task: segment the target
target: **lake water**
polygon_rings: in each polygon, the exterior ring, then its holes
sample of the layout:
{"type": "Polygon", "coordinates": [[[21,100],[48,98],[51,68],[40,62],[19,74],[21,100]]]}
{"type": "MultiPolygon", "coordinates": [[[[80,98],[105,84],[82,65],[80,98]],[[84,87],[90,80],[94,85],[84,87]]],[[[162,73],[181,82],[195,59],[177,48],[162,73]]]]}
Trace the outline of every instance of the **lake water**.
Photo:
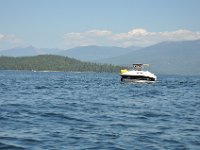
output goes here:
{"type": "Polygon", "coordinates": [[[131,149],[153,150],[176,149],[200,149],[200,77],[196,76],[158,76],[158,81],[152,84],[121,83],[120,78],[118,74],[97,73],[75,73],[53,72],[37,72],[15,71],[0,71],[0,150],[21,150],[25,149],[36,150],[65,150],[83,150],[87,149],[94,150],[100,149],[109,150],[122,150],[131,149]]]}

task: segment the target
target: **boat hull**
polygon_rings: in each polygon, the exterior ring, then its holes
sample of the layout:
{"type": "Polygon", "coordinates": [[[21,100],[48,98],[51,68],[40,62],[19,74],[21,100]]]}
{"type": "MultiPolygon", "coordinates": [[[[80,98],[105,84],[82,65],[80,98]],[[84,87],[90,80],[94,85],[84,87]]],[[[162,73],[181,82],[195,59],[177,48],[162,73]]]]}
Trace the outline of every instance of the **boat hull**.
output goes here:
{"type": "Polygon", "coordinates": [[[121,75],[121,81],[128,81],[141,82],[139,81],[144,82],[153,82],[157,80],[153,77],[137,75],[132,76],[128,75],[121,75]]]}

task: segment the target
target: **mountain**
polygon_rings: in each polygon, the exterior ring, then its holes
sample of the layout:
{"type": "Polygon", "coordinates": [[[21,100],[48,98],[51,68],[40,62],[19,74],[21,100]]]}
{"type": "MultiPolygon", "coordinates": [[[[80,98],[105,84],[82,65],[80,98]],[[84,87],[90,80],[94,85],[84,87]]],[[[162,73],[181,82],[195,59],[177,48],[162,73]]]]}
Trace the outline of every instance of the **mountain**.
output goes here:
{"type": "Polygon", "coordinates": [[[21,48],[14,48],[0,51],[0,56],[10,56],[14,57],[27,56],[34,56],[44,54],[56,54],[60,52],[60,51],[64,51],[65,50],[54,48],[36,48],[32,46],[27,46],[29,47],[21,48]]]}
{"type": "Polygon", "coordinates": [[[62,51],[65,51],[63,49],[53,48],[41,48],[40,50],[45,54],[57,54],[62,51]]]}
{"type": "Polygon", "coordinates": [[[84,61],[88,61],[98,63],[104,63],[118,65],[122,66],[129,65],[129,66],[133,63],[146,63],[150,64],[149,70],[151,70],[157,74],[170,74],[193,75],[200,75],[200,66],[199,68],[200,60],[200,40],[194,40],[192,41],[166,42],[164,42],[144,48],[132,47],[125,48],[115,47],[92,46],[88,46],[78,47],[66,50],[58,49],[38,49],[31,46],[24,48],[16,48],[3,51],[0,51],[0,55],[5,56],[33,56],[43,54],[53,54],[70,57],[84,61]]]}
{"type": "Polygon", "coordinates": [[[66,56],[84,61],[90,61],[95,62],[100,59],[108,58],[122,55],[139,49],[139,47],[132,47],[126,48],[116,47],[112,47],[94,46],[87,46],[77,47],[70,49],[66,50],[54,48],[36,48],[32,46],[28,46],[30,47],[20,48],[14,48],[0,51],[0,56],[10,56],[14,57],[27,56],[34,56],[44,54],[53,54],[62,56],[66,56]]]}
{"type": "Polygon", "coordinates": [[[140,48],[138,47],[123,48],[119,47],[112,47],[94,46],[81,46],[83,47],[78,47],[70,49],[57,53],[59,55],[71,57],[77,59],[84,61],[92,61],[94,62],[100,59],[103,59],[118,56],[134,51],[140,48]]]}
{"type": "Polygon", "coordinates": [[[161,43],[134,51],[124,55],[119,56],[106,59],[99,60],[98,62],[102,63],[106,63],[118,65],[122,65],[136,63],[146,63],[150,64],[150,69],[157,73],[164,74],[172,74],[193,75],[200,75],[200,40],[196,40],[192,41],[170,42],[165,42],[161,43]]]}
{"type": "Polygon", "coordinates": [[[32,46],[28,46],[30,47],[20,48],[14,48],[0,51],[0,55],[3,56],[11,56],[15,57],[24,56],[32,56],[36,55],[43,54],[43,52],[36,48],[32,46]]]}

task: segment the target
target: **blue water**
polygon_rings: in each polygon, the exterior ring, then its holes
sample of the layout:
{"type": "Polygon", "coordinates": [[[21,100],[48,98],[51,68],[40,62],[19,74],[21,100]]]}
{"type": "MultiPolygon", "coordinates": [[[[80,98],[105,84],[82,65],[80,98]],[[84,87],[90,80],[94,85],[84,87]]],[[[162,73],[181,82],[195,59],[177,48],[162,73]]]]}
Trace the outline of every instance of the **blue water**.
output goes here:
{"type": "Polygon", "coordinates": [[[96,73],[75,73],[53,72],[36,72],[14,71],[0,71],[0,150],[21,150],[25,149],[36,150],[64,150],[81,150],[86,149],[94,150],[101,149],[108,150],[145,149],[147,150],[182,149],[200,150],[200,77],[194,76],[158,76],[158,82],[151,84],[121,83],[120,78],[118,74],[96,73]]]}

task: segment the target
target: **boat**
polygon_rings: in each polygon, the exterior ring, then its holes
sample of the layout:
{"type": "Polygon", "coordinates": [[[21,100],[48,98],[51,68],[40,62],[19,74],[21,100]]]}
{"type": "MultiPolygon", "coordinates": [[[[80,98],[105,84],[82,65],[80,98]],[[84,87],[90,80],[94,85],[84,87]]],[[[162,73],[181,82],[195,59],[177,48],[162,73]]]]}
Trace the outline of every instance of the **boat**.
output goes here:
{"type": "Polygon", "coordinates": [[[133,64],[133,69],[130,70],[124,69],[121,70],[121,81],[126,81],[141,82],[155,82],[157,80],[157,76],[154,74],[146,70],[144,72],[143,68],[149,66],[149,64],[133,64]]]}

